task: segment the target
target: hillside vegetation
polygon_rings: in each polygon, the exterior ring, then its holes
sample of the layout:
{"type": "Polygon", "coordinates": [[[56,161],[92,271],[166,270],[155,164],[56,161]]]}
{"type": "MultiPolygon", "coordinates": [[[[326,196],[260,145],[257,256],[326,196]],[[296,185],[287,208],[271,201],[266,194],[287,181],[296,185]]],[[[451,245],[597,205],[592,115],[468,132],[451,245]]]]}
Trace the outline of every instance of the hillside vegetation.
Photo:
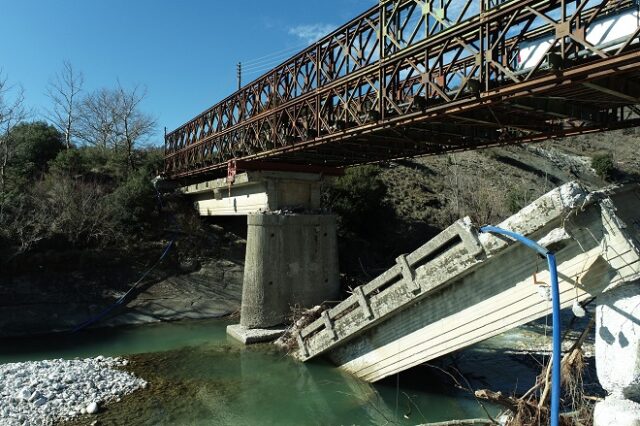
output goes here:
{"type": "Polygon", "coordinates": [[[476,224],[496,223],[509,216],[550,190],[569,181],[577,181],[589,188],[595,189],[611,183],[638,182],[640,167],[640,129],[627,129],[568,138],[536,144],[496,148],[438,156],[409,159],[348,170],[345,176],[336,181],[327,198],[328,204],[340,217],[341,248],[341,268],[350,282],[356,283],[369,280],[392,265],[397,255],[412,251],[460,217],[470,216],[476,224]]]}
{"type": "MultiPolygon", "coordinates": [[[[0,75],[0,266],[3,270],[0,283],[12,273],[37,273],[33,266],[36,262],[45,270],[56,267],[64,253],[78,253],[76,262],[95,269],[99,262],[107,263],[103,252],[120,261],[107,267],[125,269],[127,260],[137,258],[140,265],[151,264],[169,240],[176,240],[168,260],[173,266],[195,269],[204,261],[225,256],[225,244],[242,245],[243,223],[198,217],[187,198],[174,193],[159,197],[151,180],[162,168],[162,151],[151,139],[156,125],[154,119],[139,108],[146,93],[139,88],[105,88],[86,93],[82,91],[82,78],[67,62],[52,83],[50,112],[34,119],[26,110],[21,92],[11,92],[11,86],[0,75]]],[[[476,224],[497,223],[551,189],[574,179],[593,189],[611,182],[637,181],[640,168],[637,129],[627,129],[539,143],[404,160],[350,168],[344,176],[325,185],[324,206],[339,216],[340,266],[346,287],[371,279],[388,268],[399,254],[410,252],[459,218],[469,215],[476,224]]],[[[65,268],[75,268],[65,260],[65,268]]]]}

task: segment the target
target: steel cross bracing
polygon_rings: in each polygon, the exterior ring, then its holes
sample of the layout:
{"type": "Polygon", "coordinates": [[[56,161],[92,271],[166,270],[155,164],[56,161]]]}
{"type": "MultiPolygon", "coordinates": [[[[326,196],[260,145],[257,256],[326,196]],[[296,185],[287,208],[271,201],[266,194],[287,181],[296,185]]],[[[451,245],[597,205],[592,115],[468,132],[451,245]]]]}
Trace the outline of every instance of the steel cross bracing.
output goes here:
{"type": "Polygon", "coordinates": [[[302,165],[343,166],[545,139],[630,126],[640,125],[640,66],[638,4],[632,0],[525,0],[507,1],[485,0],[385,0],[164,137],[166,174],[177,179],[226,169],[228,160],[257,160],[302,165]]]}

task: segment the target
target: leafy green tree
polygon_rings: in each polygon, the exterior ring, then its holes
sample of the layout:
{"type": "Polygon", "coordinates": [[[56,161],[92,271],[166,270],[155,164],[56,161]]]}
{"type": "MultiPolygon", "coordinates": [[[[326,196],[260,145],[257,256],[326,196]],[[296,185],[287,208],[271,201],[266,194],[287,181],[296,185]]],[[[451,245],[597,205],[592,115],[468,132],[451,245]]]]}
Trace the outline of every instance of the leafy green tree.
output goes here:
{"type": "Polygon", "coordinates": [[[15,126],[11,131],[8,136],[11,140],[14,152],[10,164],[13,173],[25,179],[30,180],[42,176],[48,167],[48,162],[56,157],[60,151],[64,150],[64,139],[60,132],[54,127],[44,122],[37,121],[30,123],[22,123],[15,126]]]}

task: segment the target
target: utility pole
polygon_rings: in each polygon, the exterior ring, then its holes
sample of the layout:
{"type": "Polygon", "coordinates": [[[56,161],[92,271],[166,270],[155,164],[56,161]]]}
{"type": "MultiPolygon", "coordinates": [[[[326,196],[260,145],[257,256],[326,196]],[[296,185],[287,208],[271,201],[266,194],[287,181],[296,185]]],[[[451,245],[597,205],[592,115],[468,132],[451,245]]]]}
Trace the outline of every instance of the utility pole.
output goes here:
{"type": "Polygon", "coordinates": [[[238,62],[237,65],[237,76],[238,86],[238,90],[240,90],[242,86],[242,66],[241,62],[238,62]]]}

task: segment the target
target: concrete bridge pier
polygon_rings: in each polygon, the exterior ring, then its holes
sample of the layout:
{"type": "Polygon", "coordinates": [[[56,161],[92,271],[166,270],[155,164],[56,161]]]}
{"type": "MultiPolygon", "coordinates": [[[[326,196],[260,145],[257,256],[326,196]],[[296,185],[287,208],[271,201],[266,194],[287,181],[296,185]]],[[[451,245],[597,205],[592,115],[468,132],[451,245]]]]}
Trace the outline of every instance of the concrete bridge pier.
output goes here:
{"type": "Polygon", "coordinates": [[[294,306],[307,308],[329,300],[336,300],[339,289],[339,282],[336,227],[336,217],[331,215],[301,214],[249,214],[247,218],[248,229],[240,324],[227,327],[228,334],[244,343],[252,343],[268,340],[272,340],[281,334],[294,306]]]}
{"type": "Polygon", "coordinates": [[[328,168],[298,167],[268,164],[233,163],[227,177],[191,184],[180,189],[184,194],[192,197],[195,207],[202,216],[247,216],[247,239],[240,324],[228,326],[227,331],[230,336],[245,343],[273,340],[282,333],[294,306],[309,308],[327,301],[336,299],[339,291],[339,282],[336,219],[334,215],[282,213],[291,211],[315,212],[320,210],[321,185],[327,177],[341,174],[340,170],[328,168]],[[277,166],[292,169],[287,171],[277,170],[277,166]],[[246,171],[237,174],[238,167],[246,171]]]}
{"type": "Polygon", "coordinates": [[[640,279],[617,287],[599,296],[596,311],[596,366],[599,381],[609,394],[604,401],[596,403],[594,415],[594,426],[640,426],[640,279]]]}

